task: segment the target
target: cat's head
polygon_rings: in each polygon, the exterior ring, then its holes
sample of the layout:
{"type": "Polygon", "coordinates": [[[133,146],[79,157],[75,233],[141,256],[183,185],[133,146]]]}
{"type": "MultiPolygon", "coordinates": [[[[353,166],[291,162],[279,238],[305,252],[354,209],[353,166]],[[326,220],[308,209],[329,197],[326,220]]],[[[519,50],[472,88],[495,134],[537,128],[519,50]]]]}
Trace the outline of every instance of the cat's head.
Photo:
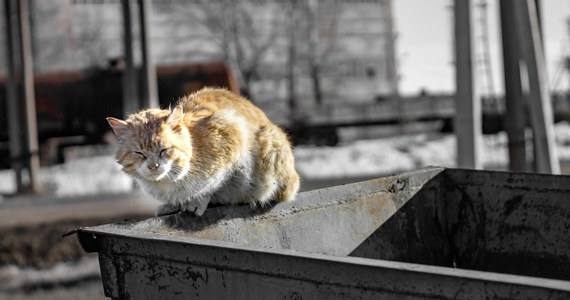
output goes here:
{"type": "Polygon", "coordinates": [[[129,116],[126,121],[113,118],[106,118],[112,128],[118,140],[119,144],[116,154],[116,161],[123,166],[123,171],[132,176],[150,181],[177,180],[185,176],[189,169],[189,164],[192,154],[191,136],[187,128],[184,124],[184,113],[181,105],[172,110],[148,109],[129,116]]]}

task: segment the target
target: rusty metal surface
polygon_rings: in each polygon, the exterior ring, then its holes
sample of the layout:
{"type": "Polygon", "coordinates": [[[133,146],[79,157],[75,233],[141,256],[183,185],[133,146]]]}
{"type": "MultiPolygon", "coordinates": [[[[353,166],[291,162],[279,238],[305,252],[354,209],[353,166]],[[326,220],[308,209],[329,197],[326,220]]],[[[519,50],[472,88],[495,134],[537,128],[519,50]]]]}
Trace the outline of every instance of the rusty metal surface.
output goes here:
{"type": "Polygon", "coordinates": [[[215,241],[189,241],[181,237],[172,237],[167,240],[162,236],[139,235],[117,238],[112,230],[111,235],[98,237],[100,250],[104,255],[100,258],[106,296],[115,298],[144,299],[172,298],[189,299],[362,299],[377,299],[382,296],[391,299],[423,299],[427,298],[468,299],[506,298],[563,299],[569,294],[567,282],[471,271],[351,257],[334,257],[316,254],[309,254],[288,250],[259,249],[215,241]]]}
{"type": "MultiPolygon", "coordinates": [[[[557,192],[559,201],[566,190],[560,188],[570,179],[557,176],[531,180],[535,187],[527,186],[526,190],[539,189],[537,193],[525,193],[522,202],[513,202],[510,191],[511,183],[527,179],[527,175],[510,176],[505,173],[469,171],[431,168],[360,183],[301,193],[296,202],[255,209],[246,206],[209,208],[201,219],[183,214],[126,223],[79,229],[78,238],[85,251],[98,251],[106,296],[114,298],[286,299],[417,299],[433,298],[454,299],[522,298],[535,299],[569,299],[570,283],[567,278],[554,276],[532,277],[449,268],[455,266],[485,270],[484,260],[493,252],[511,256],[522,250],[525,243],[506,243],[513,246],[504,246],[493,237],[500,223],[506,208],[510,216],[520,207],[527,206],[543,193],[557,192]],[[493,195],[493,205],[485,204],[493,195]],[[492,216],[496,210],[502,215],[492,216]]],[[[551,247],[567,247],[552,252],[556,261],[569,260],[567,235],[551,247]]],[[[562,229],[563,223],[544,236],[546,245],[562,229]]],[[[553,203],[549,206],[563,206],[556,217],[565,217],[566,203],[553,203]]],[[[533,276],[543,276],[530,272],[513,272],[533,276]]],[[[513,189],[518,194],[525,185],[513,189]]],[[[524,220],[532,219],[529,211],[524,220]]],[[[545,254],[543,248],[534,252],[545,254]]]]}
{"type": "Polygon", "coordinates": [[[449,239],[454,246],[455,259],[457,267],[542,277],[570,280],[570,176],[558,176],[534,174],[522,174],[495,172],[467,172],[460,169],[446,175],[446,186],[447,214],[449,239]]]}
{"type": "Polygon", "coordinates": [[[354,256],[478,270],[566,280],[570,280],[570,177],[534,174],[460,170],[449,169],[441,173],[439,180],[428,183],[402,208],[349,255],[354,256]]]}
{"type": "Polygon", "coordinates": [[[109,225],[101,228],[110,228],[124,229],[131,233],[137,232],[156,233],[168,236],[180,236],[238,243],[258,247],[266,247],[278,249],[293,249],[299,251],[343,256],[348,254],[400,208],[411,196],[422,188],[425,183],[433,179],[443,169],[431,169],[416,172],[414,176],[401,175],[325,189],[300,193],[295,202],[279,204],[273,207],[261,207],[253,209],[249,206],[217,207],[209,208],[203,216],[197,218],[190,214],[183,213],[136,222],[109,225]]]}

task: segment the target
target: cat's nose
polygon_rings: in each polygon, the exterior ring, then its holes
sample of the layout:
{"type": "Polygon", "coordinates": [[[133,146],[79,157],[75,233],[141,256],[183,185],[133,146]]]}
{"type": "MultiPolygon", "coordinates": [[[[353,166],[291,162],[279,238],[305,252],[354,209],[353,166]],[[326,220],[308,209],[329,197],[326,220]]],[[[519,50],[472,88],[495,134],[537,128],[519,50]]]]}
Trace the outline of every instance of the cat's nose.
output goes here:
{"type": "Polygon", "coordinates": [[[149,163],[147,166],[150,171],[156,171],[158,169],[159,165],[158,163],[149,163]]]}

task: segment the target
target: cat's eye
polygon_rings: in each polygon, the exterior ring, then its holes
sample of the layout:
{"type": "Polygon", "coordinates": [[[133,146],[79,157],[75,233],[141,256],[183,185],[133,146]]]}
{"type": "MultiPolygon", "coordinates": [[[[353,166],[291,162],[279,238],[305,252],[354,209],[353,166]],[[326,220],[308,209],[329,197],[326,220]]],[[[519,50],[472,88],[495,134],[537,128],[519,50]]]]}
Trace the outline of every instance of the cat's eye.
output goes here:
{"type": "Polygon", "coordinates": [[[146,156],[144,155],[145,154],[139,151],[135,151],[133,152],[141,157],[141,158],[146,159],[146,156]]]}
{"type": "Polygon", "coordinates": [[[165,151],[169,150],[171,147],[166,148],[162,149],[159,153],[159,156],[162,157],[165,151]]]}

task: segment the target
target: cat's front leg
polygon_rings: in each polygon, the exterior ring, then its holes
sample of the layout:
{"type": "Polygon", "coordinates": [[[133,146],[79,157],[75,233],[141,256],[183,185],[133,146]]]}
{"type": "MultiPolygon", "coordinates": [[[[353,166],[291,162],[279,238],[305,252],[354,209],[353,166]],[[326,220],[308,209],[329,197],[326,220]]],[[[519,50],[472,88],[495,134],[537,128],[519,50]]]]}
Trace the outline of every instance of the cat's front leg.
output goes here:
{"type": "Polygon", "coordinates": [[[180,205],[171,203],[172,202],[168,202],[161,204],[157,209],[155,214],[157,215],[155,216],[161,216],[173,214],[179,212],[181,209],[180,205]]]}
{"type": "Polygon", "coordinates": [[[210,196],[202,196],[204,197],[194,198],[188,199],[188,200],[185,204],[181,205],[181,210],[183,211],[192,212],[197,216],[201,216],[207,208],[210,201],[210,196]]]}

